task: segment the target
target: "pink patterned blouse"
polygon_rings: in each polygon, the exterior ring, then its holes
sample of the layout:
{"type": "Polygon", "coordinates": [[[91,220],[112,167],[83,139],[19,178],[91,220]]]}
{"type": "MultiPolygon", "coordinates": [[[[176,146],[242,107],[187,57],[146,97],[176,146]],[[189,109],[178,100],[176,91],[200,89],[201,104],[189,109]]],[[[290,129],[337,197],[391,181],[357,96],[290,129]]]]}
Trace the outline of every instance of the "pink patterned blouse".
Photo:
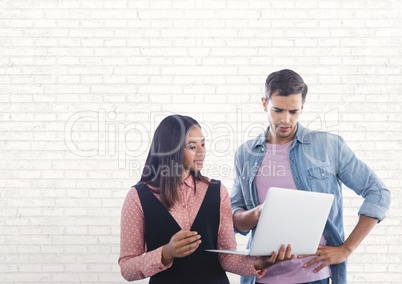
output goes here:
{"type": "MultiPolygon", "coordinates": [[[[172,262],[165,266],[161,263],[162,255],[162,246],[152,251],[147,251],[144,236],[144,219],[142,207],[136,190],[133,186],[127,195],[122,208],[121,227],[121,248],[119,262],[122,276],[129,281],[138,280],[152,276],[171,267],[172,262]]],[[[190,230],[192,224],[195,219],[206,193],[208,186],[205,182],[198,181],[196,184],[196,192],[194,192],[193,185],[193,179],[190,175],[178,189],[178,201],[169,211],[173,217],[183,230],[190,230]]],[[[227,189],[221,183],[221,195],[220,222],[217,245],[219,249],[236,249],[237,245],[233,228],[233,223],[229,197],[227,189]]],[[[241,275],[255,275],[258,279],[266,273],[266,269],[262,270],[255,270],[254,265],[255,257],[227,254],[219,254],[219,259],[224,270],[230,272],[241,275]]],[[[154,195],[159,199],[159,195],[154,195]]]]}

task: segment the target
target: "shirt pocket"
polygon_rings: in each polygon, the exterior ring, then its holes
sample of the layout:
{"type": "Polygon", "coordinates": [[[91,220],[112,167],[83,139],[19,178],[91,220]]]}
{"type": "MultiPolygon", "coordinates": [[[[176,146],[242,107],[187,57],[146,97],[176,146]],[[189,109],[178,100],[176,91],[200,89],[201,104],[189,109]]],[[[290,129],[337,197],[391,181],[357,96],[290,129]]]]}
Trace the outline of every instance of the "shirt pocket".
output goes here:
{"type": "Polygon", "coordinates": [[[336,186],[336,177],[334,171],[331,167],[316,167],[308,169],[308,178],[310,189],[310,190],[314,191],[323,192],[331,192],[333,187],[336,186]]]}
{"type": "Polygon", "coordinates": [[[308,171],[310,178],[317,179],[325,179],[333,175],[331,172],[331,168],[327,167],[321,168],[323,167],[317,167],[313,168],[310,168],[308,171]]]}

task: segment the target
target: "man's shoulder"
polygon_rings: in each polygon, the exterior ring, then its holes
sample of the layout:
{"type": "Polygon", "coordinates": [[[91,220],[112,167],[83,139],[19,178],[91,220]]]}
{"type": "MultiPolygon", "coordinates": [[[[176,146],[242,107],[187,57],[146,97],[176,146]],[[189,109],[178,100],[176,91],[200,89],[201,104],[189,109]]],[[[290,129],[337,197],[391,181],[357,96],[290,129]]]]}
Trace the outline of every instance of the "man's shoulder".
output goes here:
{"type": "Polygon", "coordinates": [[[261,134],[255,137],[244,142],[240,145],[238,149],[251,149],[257,146],[258,145],[263,145],[265,140],[265,135],[266,134],[262,133],[261,134]]]}
{"type": "Polygon", "coordinates": [[[254,138],[248,140],[240,145],[237,150],[235,154],[236,159],[247,159],[251,156],[254,156],[260,154],[260,150],[261,146],[263,146],[265,142],[265,133],[261,133],[261,134],[254,138]]]}
{"type": "Polygon", "coordinates": [[[302,133],[301,134],[301,138],[302,142],[313,143],[320,143],[324,141],[335,142],[337,143],[345,141],[343,139],[338,133],[319,130],[313,130],[306,128],[304,128],[302,133]]]}

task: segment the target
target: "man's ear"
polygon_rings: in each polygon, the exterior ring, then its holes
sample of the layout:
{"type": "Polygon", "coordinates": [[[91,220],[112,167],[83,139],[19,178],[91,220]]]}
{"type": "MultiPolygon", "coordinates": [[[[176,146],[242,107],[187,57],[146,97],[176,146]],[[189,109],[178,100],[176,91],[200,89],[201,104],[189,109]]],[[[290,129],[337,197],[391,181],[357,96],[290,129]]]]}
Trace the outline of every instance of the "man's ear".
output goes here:
{"type": "Polygon", "coordinates": [[[263,106],[263,110],[266,112],[267,112],[267,108],[268,104],[265,98],[263,97],[262,96],[261,101],[263,106]]]}

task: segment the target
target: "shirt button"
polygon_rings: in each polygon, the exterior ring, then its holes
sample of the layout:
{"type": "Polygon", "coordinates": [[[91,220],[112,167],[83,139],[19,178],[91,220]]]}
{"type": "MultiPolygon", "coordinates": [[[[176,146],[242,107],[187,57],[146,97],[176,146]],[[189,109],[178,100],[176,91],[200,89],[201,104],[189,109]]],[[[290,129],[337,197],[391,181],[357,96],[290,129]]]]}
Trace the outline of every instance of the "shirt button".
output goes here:
{"type": "Polygon", "coordinates": [[[186,205],[183,205],[183,208],[186,208],[186,205]]]}

